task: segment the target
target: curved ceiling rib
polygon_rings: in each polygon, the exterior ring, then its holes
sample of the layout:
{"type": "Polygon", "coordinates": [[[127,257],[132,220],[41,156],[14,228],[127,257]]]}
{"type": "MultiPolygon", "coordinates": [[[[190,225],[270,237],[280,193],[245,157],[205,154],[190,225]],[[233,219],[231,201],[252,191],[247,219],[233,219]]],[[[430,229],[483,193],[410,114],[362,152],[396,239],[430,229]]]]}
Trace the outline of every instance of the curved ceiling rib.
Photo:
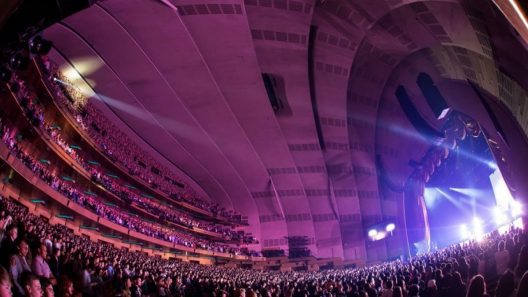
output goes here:
{"type": "Polygon", "coordinates": [[[231,108],[244,128],[269,171],[273,176],[274,183],[262,189],[255,189],[254,195],[261,211],[262,232],[267,232],[264,247],[270,242],[279,242],[279,246],[287,247],[283,236],[292,235],[298,235],[293,233],[279,234],[279,230],[285,230],[284,221],[292,222],[293,217],[297,218],[299,214],[293,201],[293,196],[306,191],[299,182],[297,172],[285,183],[277,178],[276,170],[287,168],[292,169],[296,168],[287,145],[286,139],[270,106],[261,82],[260,71],[261,67],[257,62],[247,20],[241,11],[240,16],[185,16],[184,21],[202,52],[211,69],[231,108]],[[228,61],[233,65],[237,65],[235,73],[223,71],[228,61]],[[222,47],[218,47],[217,38],[205,38],[209,36],[224,36],[227,32],[229,37],[221,41],[222,47]],[[287,186],[293,184],[301,186],[295,188],[298,192],[287,186]],[[286,218],[281,213],[282,205],[286,213],[286,218]],[[231,28],[237,28],[236,35],[231,28]],[[284,203],[292,204],[290,212],[290,207],[284,203]]]}
{"type": "MultiPolygon", "coordinates": [[[[91,53],[92,52],[101,59],[106,66],[110,69],[113,74],[114,78],[118,80],[122,86],[126,89],[130,97],[134,98],[136,97],[132,91],[128,87],[126,83],[122,81],[118,74],[111,68],[103,56],[99,54],[95,48],[88,42],[86,42],[82,36],[77,32],[75,30],[64,24],[61,24],[63,27],[73,34],[77,36],[86,47],[90,48],[91,53]]],[[[128,126],[130,122],[123,119],[115,109],[112,105],[105,102],[105,97],[102,100],[108,108],[110,110],[128,126]]],[[[201,168],[207,172],[209,171],[204,167],[196,159],[195,161],[196,163],[194,168],[201,168]]],[[[194,156],[182,147],[181,146],[181,151],[186,153],[190,158],[195,159],[194,156]]],[[[153,115],[149,112],[144,113],[151,116],[153,120],[152,122],[157,122],[153,115]]],[[[170,138],[174,137],[160,126],[160,129],[166,133],[167,133],[170,138]]],[[[218,181],[214,182],[222,189],[222,185],[218,181]]],[[[135,135],[139,133],[133,128],[130,129],[134,132],[135,135]]],[[[95,90],[100,89],[96,86],[91,86],[95,90]]],[[[209,172],[208,174],[213,181],[214,179],[209,172]]],[[[75,56],[75,53],[70,53],[70,55],[75,56]]],[[[52,30],[48,30],[49,33],[53,32],[52,30]]],[[[144,139],[142,136],[138,136],[139,138],[144,139]]],[[[99,96],[103,94],[98,92],[99,96]]],[[[225,193],[225,189],[221,191],[225,193]]],[[[217,196],[220,193],[216,192],[217,196]]],[[[135,100],[137,103],[137,97],[135,100]]],[[[139,101],[138,104],[142,104],[139,101]]],[[[165,156],[162,153],[161,156],[165,156]]],[[[142,105],[143,109],[145,107],[142,105]]],[[[56,44],[59,42],[55,42],[56,44]]]]}
{"type": "MultiPolygon", "coordinates": [[[[95,93],[97,100],[104,103],[107,108],[111,111],[113,115],[121,121],[123,125],[124,125],[134,133],[134,136],[139,138],[142,142],[146,144],[148,143],[146,139],[135,131],[133,127],[118,114],[115,111],[111,104],[105,103],[105,96],[101,94],[95,93]]],[[[177,169],[178,173],[182,174],[182,178],[186,179],[190,179],[193,183],[191,186],[201,190],[204,194],[205,192],[194,178],[180,168],[159,151],[156,147],[149,146],[148,147],[164,158],[168,162],[177,169]]],[[[60,57],[56,57],[53,53],[49,55],[56,59],[60,60],[62,58],[69,65],[79,73],[83,72],[76,67],[76,63],[72,61],[59,49],[55,46],[53,46],[53,51],[57,52],[60,57]]],[[[104,65],[110,69],[123,86],[127,86],[119,78],[111,68],[106,62],[103,57],[97,54],[98,58],[102,60],[104,65]]],[[[69,30],[83,40],[84,44],[89,45],[77,32],[63,23],[59,24],[63,26],[69,30]]],[[[91,85],[90,81],[86,80],[86,77],[82,76],[82,78],[86,84],[90,86],[95,91],[95,87],[91,85]]],[[[90,49],[96,52],[94,48],[90,49]]],[[[208,195],[206,198],[211,199],[208,195]]]]}
{"type": "MultiPolygon", "coordinates": [[[[110,18],[114,20],[116,24],[120,27],[141,51],[144,55],[146,59],[150,62],[163,81],[170,89],[172,93],[181,103],[181,105],[184,109],[192,118],[195,124],[200,127],[200,128],[213,144],[218,151],[220,152],[227,162],[234,170],[234,171],[242,181],[243,179],[238,172],[233,165],[225,155],[223,151],[219,148],[216,142],[215,142],[204,128],[182,101],[173,87],[167,80],[160,70],[145,51],[141,45],[120,21],[110,12],[100,4],[96,4],[95,7],[97,7],[104,11],[110,18]]],[[[231,201],[230,206],[232,208],[236,205],[242,201],[233,201],[234,198],[228,195],[231,201]]],[[[196,52],[197,52],[201,55],[198,48],[196,48],[196,52]]],[[[208,69],[206,64],[204,62],[204,67],[208,69]]],[[[246,187],[247,193],[251,192],[246,187]]],[[[177,141],[172,135],[170,136],[176,141],[177,141]]],[[[218,88],[215,81],[215,86],[218,88]]],[[[176,16],[178,14],[173,14],[176,16]]],[[[213,80],[214,83],[214,77],[213,80]]]]}
{"type": "MultiPolygon", "coordinates": [[[[312,106],[310,101],[308,77],[306,73],[308,66],[308,49],[310,26],[313,12],[312,7],[314,1],[307,1],[301,12],[267,8],[254,5],[245,5],[247,20],[253,36],[253,43],[260,68],[262,72],[272,74],[276,79],[284,82],[284,93],[283,102],[292,113],[287,115],[277,114],[276,119],[283,135],[291,143],[310,143],[318,145],[319,141],[315,127],[312,106]],[[275,38],[269,39],[256,37],[261,32],[273,32],[275,38]]],[[[297,194],[287,197],[280,197],[286,215],[286,224],[289,236],[305,236],[308,242],[307,247],[318,255],[326,255],[331,256],[332,251],[325,252],[321,244],[325,239],[328,243],[332,237],[340,243],[340,239],[337,235],[336,220],[315,223],[314,219],[323,214],[332,213],[332,208],[323,197],[329,191],[323,157],[320,150],[309,152],[296,151],[290,150],[289,154],[296,169],[289,174],[272,174],[279,191],[299,190],[297,194]],[[318,170],[309,172],[301,169],[307,167],[318,168],[318,170]]],[[[338,248],[334,248],[334,255],[343,256],[338,248]]]]}
{"type": "MultiPolygon", "coordinates": [[[[226,129],[231,133],[231,138],[228,145],[224,143],[223,148],[225,156],[229,159],[233,160],[234,155],[239,153],[242,148],[245,151],[244,156],[246,163],[238,166],[234,166],[231,160],[231,167],[236,167],[236,171],[240,178],[245,180],[245,185],[246,189],[259,187],[258,183],[262,183],[263,179],[267,184],[268,178],[265,169],[253,146],[249,141],[247,135],[238,122],[233,116],[233,112],[226,100],[208,66],[206,62],[202,64],[206,74],[200,80],[205,84],[208,79],[210,79],[212,87],[202,85],[202,89],[212,90],[209,96],[204,95],[197,101],[205,101],[209,97],[216,101],[208,100],[208,105],[200,104],[199,107],[196,103],[197,100],[189,101],[191,97],[197,96],[188,92],[189,86],[183,86],[183,82],[171,82],[176,85],[181,94],[188,94],[181,96],[191,108],[190,112],[194,113],[197,119],[208,132],[211,137],[216,137],[216,142],[225,142],[225,136],[219,140],[217,128],[223,126],[233,123],[230,128],[226,129]],[[213,110],[216,115],[213,117],[203,115],[213,110]],[[254,156],[253,161],[254,166],[249,167],[250,156],[254,156]],[[265,174],[265,178],[261,173],[261,180],[257,180],[259,171],[265,174]],[[225,119],[217,125],[214,123],[220,119],[225,119]],[[244,167],[252,168],[251,172],[244,167]],[[230,158],[229,156],[229,150],[232,150],[230,158]],[[238,144],[235,148],[233,144],[238,144]]],[[[187,31],[187,27],[183,24],[179,18],[175,18],[189,37],[189,42],[193,52],[196,52],[200,57],[200,61],[205,61],[198,47],[195,43],[192,35],[187,31]]],[[[127,14],[119,14],[114,15],[126,22],[128,27],[135,31],[139,39],[143,38],[139,28],[133,28],[134,24],[126,20],[128,13],[134,14],[134,11],[128,11],[127,14]]],[[[237,197],[236,206],[240,208],[253,213],[258,213],[249,210],[244,204],[252,201],[252,198],[237,197]]],[[[148,45],[148,41],[141,41],[144,46],[148,45]]],[[[157,53],[152,53],[151,57],[158,57],[157,53]]],[[[150,47],[149,51],[154,51],[157,49],[150,47]]],[[[160,15],[161,11],[156,13],[160,15]]],[[[171,66],[165,66],[166,69],[171,66]]]]}

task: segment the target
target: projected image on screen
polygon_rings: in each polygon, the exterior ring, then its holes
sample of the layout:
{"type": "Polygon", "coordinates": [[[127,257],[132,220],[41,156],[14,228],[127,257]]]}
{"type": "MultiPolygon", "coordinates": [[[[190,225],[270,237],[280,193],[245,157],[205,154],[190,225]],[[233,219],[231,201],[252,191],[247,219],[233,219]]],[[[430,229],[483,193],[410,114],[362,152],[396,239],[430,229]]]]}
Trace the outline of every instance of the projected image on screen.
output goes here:
{"type": "Polygon", "coordinates": [[[428,210],[433,247],[441,248],[451,244],[471,239],[479,240],[484,234],[497,229],[501,226],[511,222],[517,217],[515,203],[501,174],[495,163],[490,149],[482,133],[477,137],[467,137],[450,153],[448,158],[431,177],[424,192],[424,197],[428,210]]]}

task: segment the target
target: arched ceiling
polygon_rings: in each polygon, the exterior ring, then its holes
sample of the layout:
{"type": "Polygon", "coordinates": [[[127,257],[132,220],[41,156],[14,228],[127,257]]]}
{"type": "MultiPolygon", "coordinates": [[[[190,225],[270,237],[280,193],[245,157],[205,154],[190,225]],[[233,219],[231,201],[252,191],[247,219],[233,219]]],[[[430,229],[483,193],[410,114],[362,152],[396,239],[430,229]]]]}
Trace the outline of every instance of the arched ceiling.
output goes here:
{"type": "MultiPolygon", "coordinates": [[[[464,80],[470,79],[499,99],[508,95],[500,89],[507,77],[513,83],[526,74],[526,65],[508,71],[514,64],[509,56],[515,51],[517,59],[527,61],[526,49],[517,39],[508,23],[491,2],[472,1],[338,0],[217,0],[205,2],[182,0],[109,0],[100,2],[45,30],[45,37],[53,41],[55,50],[49,55],[59,63],[68,62],[78,67],[88,57],[99,68],[81,73],[102,99],[95,102],[106,116],[162,163],[172,168],[204,196],[249,216],[251,232],[258,238],[263,248],[288,247],[287,237],[305,236],[310,249],[321,258],[333,256],[374,260],[386,257],[391,245],[365,245],[363,229],[386,218],[399,220],[401,193],[394,191],[387,193],[377,181],[381,164],[396,186],[402,186],[412,169],[408,163],[421,157],[431,144],[423,141],[404,114],[393,93],[397,85],[405,85],[420,114],[433,127],[440,128],[444,122],[435,118],[415,83],[418,73],[427,72],[450,94],[452,80],[461,81],[460,93],[469,86],[464,80]],[[272,74],[284,82],[284,94],[291,113],[275,115],[262,80],[262,73],[272,74]],[[499,42],[512,44],[505,48],[499,42]]],[[[445,98],[452,106],[471,113],[476,99],[468,95],[463,98],[445,98]]],[[[514,110],[525,98],[525,82],[516,83],[514,110]]],[[[525,113],[517,117],[521,124],[525,113]]]]}

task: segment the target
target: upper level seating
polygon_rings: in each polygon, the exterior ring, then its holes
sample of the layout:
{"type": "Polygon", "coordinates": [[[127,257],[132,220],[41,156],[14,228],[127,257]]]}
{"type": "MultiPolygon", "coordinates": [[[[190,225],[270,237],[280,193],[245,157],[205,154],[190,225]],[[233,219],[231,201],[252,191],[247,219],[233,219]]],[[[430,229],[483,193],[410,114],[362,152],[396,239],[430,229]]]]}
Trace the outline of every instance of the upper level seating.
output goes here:
{"type": "MultiPolygon", "coordinates": [[[[205,266],[148,256],[144,254],[115,248],[107,244],[93,242],[85,238],[74,235],[62,225],[51,225],[10,200],[0,197],[0,232],[3,236],[0,246],[0,262],[10,273],[11,278],[0,279],[3,285],[12,286],[14,291],[24,288],[24,279],[20,263],[24,259],[32,273],[40,275],[44,282],[58,283],[58,292],[65,286],[74,286],[70,289],[86,296],[297,296],[342,296],[367,297],[401,296],[444,297],[465,296],[472,297],[497,296],[528,297],[528,232],[514,228],[502,235],[496,233],[488,234],[482,242],[469,242],[412,258],[409,262],[396,261],[352,269],[338,269],[316,272],[286,272],[249,270],[216,266],[205,266]],[[23,247],[26,242],[32,248],[30,253],[23,247]],[[496,270],[504,266],[505,271],[496,270]]],[[[66,294],[59,292],[59,296],[74,296],[66,294]]]]}
{"type": "MultiPolygon", "coordinates": [[[[31,154],[24,150],[24,146],[18,143],[24,141],[16,127],[10,126],[0,116],[0,131],[3,143],[7,146],[14,156],[24,164],[37,176],[55,190],[71,200],[98,215],[127,228],[154,238],[156,238],[183,246],[221,252],[231,252],[236,253],[239,249],[235,247],[198,237],[189,233],[177,231],[175,228],[168,228],[154,222],[145,220],[139,216],[126,211],[107,202],[100,197],[86,191],[77,184],[74,180],[60,179],[61,173],[47,163],[42,161],[35,157],[35,150],[31,154]]],[[[32,108],[33,103],[28,101],[26,105],[33,110],[38,110],[32,108]]]]}
{"type": "Polygon", "coordinates": [[[102,113],[78,90],[70,86],[69,80],[61,73],[53,62],[46,57],[42,57],[42,64],[47,76],[43,79],[48,79],[54,89],[56,102],[66,110],[73,115],[79,127],[83,129],[104,151],[108,156],[122,165],[132,174],[138,177],[152,186],[159,189],[172,197],[185,201],[195,206],[230,219],[234,221],[240,221],[240,215],[219,207],[217,204],[211,204],[200,198],[192,188],[184,183],[181,179],[168,168],[158,162],[136,144],[124,133],[104,117],[102,113]],[[153,172],[157,170],[159,174],[153,172]]]}
{"type": "Polygon", "coordinates": [[[36,102],[37,94],[33,94],[31,88],[21,79],[16,76],[13,77],[17,84],[16,97],[26,114],[32,121],[34,125],[41,128],[54,142],[91,175],[92,179],[117,196],[121,198],[126,202],[146,210],[151,216],[156,218],[162,222],[168,222],[185,226],[192,228],[195,227],[212,232],[216,233],[228,240],[250,242],[252,238],[244,236],[242,232],[234,230],[230,227],[203,220],[199,220],[184,212],[175,207],[156,201],[152,198],[142,194],[134,187],[109,175],[110,171],[96,162],[86,161],[94,159],[83,150],[73,149],[74,145],[64,140],[60,126],[48,121],[44,115],[43,108],[40,103],[36,102]]]}

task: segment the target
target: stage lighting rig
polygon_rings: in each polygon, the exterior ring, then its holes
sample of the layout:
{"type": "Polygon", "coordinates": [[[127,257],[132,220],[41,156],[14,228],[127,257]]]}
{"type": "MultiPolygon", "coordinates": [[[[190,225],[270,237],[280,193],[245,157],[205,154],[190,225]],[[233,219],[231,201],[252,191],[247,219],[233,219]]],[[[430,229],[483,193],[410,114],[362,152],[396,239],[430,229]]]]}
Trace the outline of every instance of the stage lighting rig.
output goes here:
{"type": "Polygon", "coordinates": [[[12,74],[12,71],[5,67],[0,65],[0,82],[8,83],[11,78],[12,74]]]}
{"type": "Polygon", "coordinates": [[[52,46],[52,42],[42,38],[40,34],[29,40],[29,50],[31,54],[45,55],[51,50],[52,46]]]}
{"type": "Polygon", "coordinates": [[[367,232],[368,238],[372,241],[377,241],[393,235],[393,232],[396,228],[396,224],[392,222],[388,221],[390,222],[382,222],[375,225],[369,227],[367,232]]]}
{"type": "Polygon", "coordinates": [[[29,59],[22,51],[18,51],[20,52],[16,52],[14,55],[13,54],[9,60],[9,64],[10,68],[14,71],[23,70],[29,65],[29,59]]]}

